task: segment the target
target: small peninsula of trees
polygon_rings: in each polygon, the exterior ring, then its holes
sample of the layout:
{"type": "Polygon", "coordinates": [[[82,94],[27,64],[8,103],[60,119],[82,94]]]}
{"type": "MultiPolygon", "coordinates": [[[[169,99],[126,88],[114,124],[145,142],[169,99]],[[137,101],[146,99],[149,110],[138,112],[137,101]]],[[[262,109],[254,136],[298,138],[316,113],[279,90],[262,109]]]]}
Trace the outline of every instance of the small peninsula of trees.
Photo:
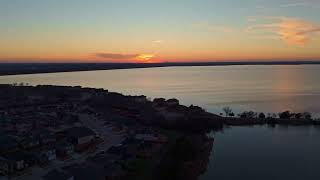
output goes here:
{"type": "MultiPolygon", "coordinates": [[[[295,113],[288,110],[286,111],[284,111],[277,114],[275,113],[268,113],[266,114],[262,112],[246,111],[242,112],[238,114],[237,115],[238,118],[249,119],[299,119],[312,120],[312,114],[309,112],[302,112],[295,113]]],[[[224,113],[220,113],[221,117],[223,115],[225,115],[225,117],[234,117],[235,115],[233,111],[229,106],[222,108],[222,109],[224,113]]]]}
{"type": "Polygon", "coordinates": [[[226,117],[233,116],[234,116],[234,114],[231,108],[229,107],[225,107],[222,109],[224,112],[226,117]]]}
{"type": "Polygon", "coordinates": [[[311,113],[307,112],[299,113],[293,113],[289,111],[285,111],[283,112],[282,112],[278,114],[279,116],[279,118],[284,119],[312,119],[312,117],[311,113]]]}

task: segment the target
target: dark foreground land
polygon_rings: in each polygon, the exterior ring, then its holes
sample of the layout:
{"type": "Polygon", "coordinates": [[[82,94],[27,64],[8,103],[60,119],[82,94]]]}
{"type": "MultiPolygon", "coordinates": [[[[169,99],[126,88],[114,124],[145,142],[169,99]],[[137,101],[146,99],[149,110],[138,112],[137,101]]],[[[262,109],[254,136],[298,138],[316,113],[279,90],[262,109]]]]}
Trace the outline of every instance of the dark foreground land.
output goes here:
{"type": "Polygon", "coordinates": [[[187,66],[218,66],[241,65],[296,65],[309,64],[313,65],[316,64],[320,64],[320,61],[273,61],[257,62],[252,61],[248,62],[201,62],[197,63],[193,62],[187,63],[0,63],[0,75],[9,75],[24,74],[47,73],[61,72],[84,71],[100,70],[121,69],[143,68],[160,67],[164,67],[187,66]]]}
{"type": "Polygon", "coordinates": [[[150,101],[144,96],[127,96],[102,89],[97,89],[77,87],[49,86],[22,86],[0,85],[0,178],[21,179],[70,179],[81,180],[96,179],[100,180],[111,179],[185,179],[196,180],[206,169],[209,161],[209,157],[212,150],[213,140],[206,135],[205,127],[222,127],[221,121],[210,121],[219,116],[206,112],[199,107],[193,106],[188,107],[180,105],[178,100],[174,99],[165,100],[161,98],[150,101]]]}
{"type": "Polygon", "coordinates": [[[206,171],[213,145],[213,138],[207,136],[208,132],[221,129],[225,126],[238,125],[262,125],[266,124],[273,125],[279,124],[296,125],[319,125],[318,121],[313,120],[310,116],[293,116],[288,112],[281,113],[280,118],[270,117],[258,117],[252,112],[243,113],[240,118],[230,117],[223,117],[207,112],[199,106],[188,106],[180,105],[178,99],[168,99],[158,98],[151,100],[144,96],[128,96],[102,89],[75,87],[40,85],[42,86],[17,86],[0,84],[0,177],[15,179],[51,179],[72,178],[76,180],[101,179],[115,179],[119,180],[126,179],[168,179],[195,180],[206,171]]]}

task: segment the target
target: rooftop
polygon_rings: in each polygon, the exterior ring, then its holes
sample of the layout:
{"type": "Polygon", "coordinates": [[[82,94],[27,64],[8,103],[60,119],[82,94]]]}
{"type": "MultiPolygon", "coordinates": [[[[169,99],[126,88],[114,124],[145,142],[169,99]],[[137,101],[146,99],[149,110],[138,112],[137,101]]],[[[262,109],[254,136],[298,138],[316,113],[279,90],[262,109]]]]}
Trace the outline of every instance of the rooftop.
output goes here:
{"type": "Polygon", "coordinates": [[[90,129],[86,127],[73,127],[65,130],[68,136],[72,137],[76,137],[80,138],[82,137],[95,135],[95,133],[90,129]]]}

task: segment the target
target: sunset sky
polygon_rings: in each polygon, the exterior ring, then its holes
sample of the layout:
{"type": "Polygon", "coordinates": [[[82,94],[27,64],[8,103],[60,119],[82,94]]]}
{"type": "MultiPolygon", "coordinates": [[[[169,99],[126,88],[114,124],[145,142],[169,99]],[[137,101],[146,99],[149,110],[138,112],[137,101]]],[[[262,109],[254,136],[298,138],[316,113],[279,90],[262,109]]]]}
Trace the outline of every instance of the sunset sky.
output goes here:
{"type": "Polygon", "coordinates": [[[280,60],[320,60],[320,0],[166,0],[0,0],[0,62],[23,62],[27,61],[38,62],[154,62],[219,61],[280,60]]]}

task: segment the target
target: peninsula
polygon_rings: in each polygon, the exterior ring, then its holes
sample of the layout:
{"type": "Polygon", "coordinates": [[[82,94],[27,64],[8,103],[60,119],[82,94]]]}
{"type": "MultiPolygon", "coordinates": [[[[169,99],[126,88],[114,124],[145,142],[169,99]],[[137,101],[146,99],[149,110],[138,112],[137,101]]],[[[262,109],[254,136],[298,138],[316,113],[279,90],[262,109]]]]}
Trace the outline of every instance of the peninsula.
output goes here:
{"type": "Polygon", "coordinates": [[[308,114],[293,114],[287,111],[280,114],[279,118],[272,116],[265,116],[251,112],[245,112],[233,118],[229,108],[225,108],[227,117],[210,113],[200,107],[192,105],[188,106],[181,105],[177,99],[156,98],[152,100],[144,96],[128,96],[102,89],[62,86],[41,85],[35,86],[0,84],[0,176],[15,179],[61,179],[59,178],[80,180],[95,179],[185,179],[195,180],[206,171],[214,139],[206,134],[214,130],[221,130],[224,126],[247,125],[274,125],[278,124],[297,125],[318,125],[319,123],[308,114]]]}
{"type": "MultiPolygon", "coordinates": [[[[207,136],[204,129],[208,124],[210,119],[218,117],[196,106],[187,107],[179,104],[178,99],[170,99],[166,100],[161,98],[151,101],[145,96],[128,96],[102,89],[59,86],[26,86],[1,84],[0,89],[0,177],[11,179],[43,179],[47,180],[56,179],[73,179],[78,180],[99,179],[103,180],[108,179],[187,179],[194,180],[206,170],[213,143],[213,139],[207,136]]],[[[221,121],[214,122],[209,125],[215,127],[222,127],[221,121]]]]}

